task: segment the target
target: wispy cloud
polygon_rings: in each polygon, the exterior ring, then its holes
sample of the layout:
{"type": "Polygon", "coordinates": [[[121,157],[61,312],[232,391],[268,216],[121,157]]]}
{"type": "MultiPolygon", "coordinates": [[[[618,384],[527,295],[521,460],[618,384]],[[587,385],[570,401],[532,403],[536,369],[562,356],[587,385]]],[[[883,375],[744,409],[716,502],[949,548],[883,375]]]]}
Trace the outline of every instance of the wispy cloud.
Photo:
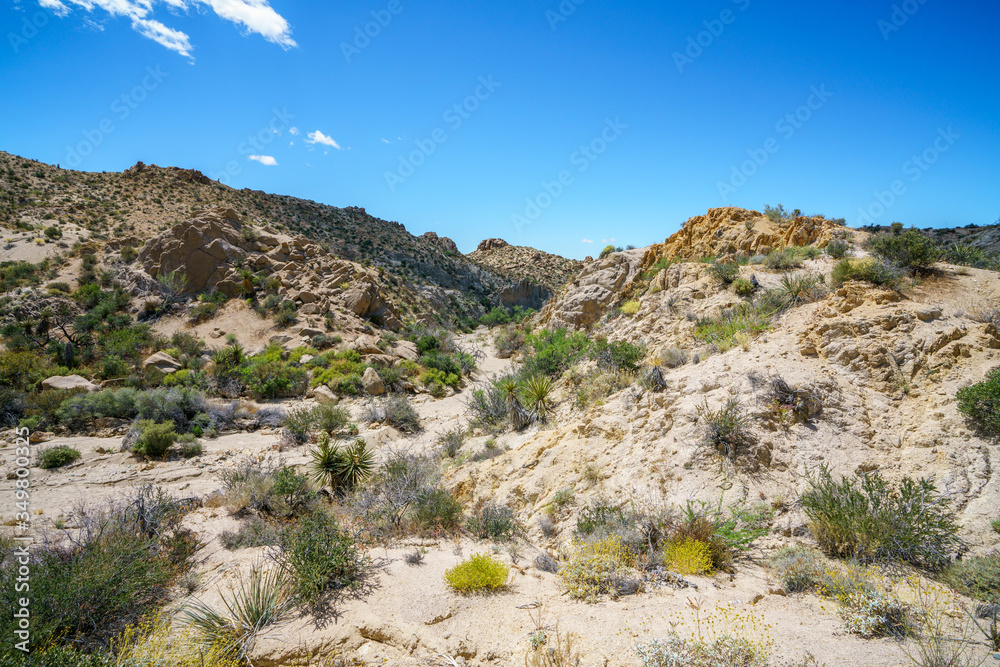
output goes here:
{"type": "Polygon", "coordinates": [[[266,166],[278,166],[278,162],[276,160],[273,156],[261,155],[248,155],[247,158],[258,162],[266,166]]]}
{"type": "Polygon", "coordinates": [[[340,150],[341,148],[339,144],[329,136],[325,135],[321,131],[317,130],[307,134],[306,144],[322,144],[340,150]]]}
{"type": "Polygon", "coordinates": [[[287,50],[298,45],[291,36],[291,28],[288,22],[271,7],[268,0],[39,0],[39,4],[60,16],[67,16],[72,10],[71,5],[92,13],[101,10],[114,17],[121,16],[131,20],[131,26],[136,32],[185,57],[192,58],[192,45],[189,35],[179,30],[173,29],[152,17],[156,3],[165,4],[173,11],[182,11],[207,5],[216,15],[237,25],[247,33],[257,34],[287,50]]]}
{"type": "Polygon", "coordinates": [[[594,242],[593,240],[585,238],[584,237],[581,241],[581,243],[589,244],[593,244],[594,242]]]}
{"type": "Polygon", "coordinates": [[[616,240],[615,238],[612,238],[608,239],[602,239],[602,241],[600,242],[607,244],[616,242],[616,240]]]}
{"type": "Polygon", "coordinates": [[[290,134],[294,135],[298,135],[299,133],[299,129],[294,126],[289,129],[290,134]]]}

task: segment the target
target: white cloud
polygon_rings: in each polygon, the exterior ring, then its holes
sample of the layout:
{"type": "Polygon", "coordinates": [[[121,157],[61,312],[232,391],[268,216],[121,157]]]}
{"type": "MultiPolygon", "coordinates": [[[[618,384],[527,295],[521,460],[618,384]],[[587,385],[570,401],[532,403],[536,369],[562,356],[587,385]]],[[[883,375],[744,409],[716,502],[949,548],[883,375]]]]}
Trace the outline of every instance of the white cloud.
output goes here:
{"type": "Polygon", "coordinates": [[[299,133],[299,129],[294,126],[289,129],[290,134],[294,135],[298,135],[299,133]]]}
{"type": "Polygon", "coordinates": [[[384,138],[382,138],[381,141],[386,144],[390,144],[391,142],[388,140],[384,138]]]}
{"type": "Polygon", "coordinates": [[[329,136],[323,134],[320,130],[308,133],[306,143],[313,144],[322,144],[340,150],[341,148],[339,144],[329,136]]]}
{"type": "Polygon", "coordinates": [[[589,244],[593,244],[594,242],[593,240],[585,238],[584,237],[581,241],[581,243],[589,244]]]}
{"type": "Polygon", "coordinates": [[[602,239],[602,241],[600,242],[607,244],[616,242],[616,240],[615,238],[612,238],[608,239],[602,239]]]}
{"type": "Polygon", "coordinates": [[[257,161],[266,166],[278,166],[278,163],[274,157],[265,155],[248,155],[247,158],[251,160],[257,161]]]}
{"type": "Polygon", "coordinates": [[[156,2],[168,5],[172,10],[186,10],[204,5],[210,7],[216,15],[237,25],[246,33],[258,34],[267,40],[288,49],[297,46],[291,35],[291,28],[287,21],[270,6],[267,0],[39,0],[39,4],[60,16],[64,16],[71,12],[70,3],[88,12],[102,10],[110,15],[129,18],[134,31],[183,56],[191,58],[192,45],[188,34],[169,27],[152,17],[156,2]]]}

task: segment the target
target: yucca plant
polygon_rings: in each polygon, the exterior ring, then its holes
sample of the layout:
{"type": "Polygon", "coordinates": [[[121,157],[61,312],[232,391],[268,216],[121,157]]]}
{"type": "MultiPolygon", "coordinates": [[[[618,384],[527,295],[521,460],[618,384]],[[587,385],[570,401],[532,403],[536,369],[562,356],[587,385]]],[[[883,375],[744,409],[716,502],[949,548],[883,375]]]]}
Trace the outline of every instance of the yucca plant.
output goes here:
{"type": "Polygon", "coordinates": [[[800,273],[792,275],[783,275],[778,291],[783,301],[790,307],[802,305],[817,300],[822,293],[823,276],[815,274],[800,273]]]}
{"type": "Polygon", "coordinates": [[[311,465],[312,471],[311,476],[321,487],[328,484],[331,488],[336,489],[341,469],[342,458],[338,447],[331,444],[329,433],[323,433],[320,437],[317,447],[310,449],[309,453],[313,460],[311,465]]]}
{"type": "Polygon", "coordinates": [[[346,490],[351,490],[370,476],[375,466],[374,454],[367,448],[366,440],[358,437],[352,445],[339,452],[341,461],[337,483],[346,490]]]}
{"type": "Polygon", "coordinates": [[[524,405],[529,409],[534,411],[543,422],[546,417],[546,413],[550,403],[549,397],[552,392],[553,386],[552,380],[546,376],[536,375],[523,380],[520,387],[520,395],[524,405]]]}
{"type": "Polygon", "coordinates": [[[216,609],[201,601],[195,601],[182,611],[182,616],[199,632],[206,643],[240,659],[245,659],[252,649],[258,633],[266,627],[280,620],[292,607],[292,591],[285,573],[279,567],[266,570],[259,563],[254,565],[248,577],[240,581],[239,587],[222,596],[222,608],[216,609]]]}

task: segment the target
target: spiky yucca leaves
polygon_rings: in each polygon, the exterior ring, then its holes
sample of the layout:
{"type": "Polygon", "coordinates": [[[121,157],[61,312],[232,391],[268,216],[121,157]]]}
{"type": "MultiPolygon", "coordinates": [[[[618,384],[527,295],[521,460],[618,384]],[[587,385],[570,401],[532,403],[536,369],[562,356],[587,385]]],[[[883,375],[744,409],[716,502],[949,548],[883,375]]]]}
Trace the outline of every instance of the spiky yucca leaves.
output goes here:
{"type": "Polygon", "coordinates": [[[347,490],[351,490],[370,476],[375,466],[374,454],[367,448],[366,440],[358,437],[352,444],[340,452],[341,463],[338,478],[339,485],[347,490]]]}
{"type": "Polygon", "coordinates": [[[258,562],[253,567],[248,577],[240,581],[239,587],[222,596],[222,609],[215,609],[200,601],[194,601],[181,615],[200,633],[207,644],[242,660],[249,654],[260,631],[279,620],[292,608],[293,598],[287,575],[279,567],[266,570],[258,562]]]}
{"type": "Polygon", "coordinates": [[[313,460],[311,466],[313,479],[322,486],[328,484],[331,488],[336,489],[338,479],[340,474],[341,460],[339,449],[331,443],[329,434],[323,433],[320,437],[317,447],[310,449],[309,453],[313,460]]]}
{"type": "Polygon", "coordinates": [[[553,383],[550,378],[540,375],[536,375],[527,378],[520,383],[520,395],[524,405],[530,410],[533,410],[538,416],[541,421],[545,421],[547,410],[550,404],[549,398],[552,392],[553,387],[553,383]]]}
{"type": "Polygon", "coordinates": [[[321,437],[317,447],[309,451],[313,459],[312,468],[312,478],[322,485],[328,483],[333,490],[352,490],[372,473],[375,463],[373,454],[368,448],[364,439],[358,438],[349,446],[343,449],[331,444],[329,435],[324,433],[321,437]]]}
{"type": "Polygon", "coordinates": [[[794,307],[815,301],[823,295],[823,276],[819,274],[799,273],[797,274],[783,276],[778,291],[780,296],[788,307],[794,307]]]}

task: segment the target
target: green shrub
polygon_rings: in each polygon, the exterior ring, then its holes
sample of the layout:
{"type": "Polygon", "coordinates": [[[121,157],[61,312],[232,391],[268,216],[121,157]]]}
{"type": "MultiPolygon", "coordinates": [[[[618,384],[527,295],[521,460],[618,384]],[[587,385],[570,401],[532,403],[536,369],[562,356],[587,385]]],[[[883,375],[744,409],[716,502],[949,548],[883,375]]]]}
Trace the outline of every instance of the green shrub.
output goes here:
{"type": "Polygon", "coordinates": [[[1000,556],[993,555],[984,557],[972,558],[954,562],[941,573],[941,579],[962,594],[996,605],[1000,605],[1000,556]]]}
{"type": "Polygon", "coordinates": [[[402,396],[390,396],[368,404],[363,411],[362,420],[369,423],[378,422],[387,424],[405,433],[415,433],[421,430],[419,415],[408,400],[402,396]]]}
{"type": "Polygon", "coordinates": [[[826,253],[831,257],[835,259],[842,259],[850,253],[851,249],[850,244],[843,240],[835,239],[828,243],[825,249],[826,253]]]}
{"type": "Polygon", "coordinates": [[[447,570],[444,577],[447,584],[456,591],[465,594],[482,592],[487,593],[495,592],[506,588],[509,575],[509,570],[507,565],[485,554],[477,554],[447,570]]]}
{"type": "Polygon", "coordinates": [[[866,246],[874,254],[897,266],[911,270],[925,270],[940,259],[941,251],[931,240],[913,228],[900,234],[894,233],[886,233],[878,234],[868,239],[866,246]]]}
{"type": "Polygon", "coordinates": [[[568,333],[566,329],[561,328],[553,330],[543,329],[527,337],[529,352],[523,366],[525,375],[541,374],[555,378],[584,357],[591,343],[584,332],[568,333]]]}
{"type": "Polygon", "coordinates": [[[601,252],[598,259],[603,259],[616,251],[615,245],[607,245],[601,252]]]}
{"type": "Polygon", "coordinates": [[[824,295],[824,278],[822,274],[813,274],[806,272],[782,276],[780,283],[776,290],[776,294],[786,307],[795,307],[818,300],[824,295]]]}
{"type": "Polygon", "coordinates": [[[499,358],[508,358],[521,349],[527,341],[527,335],[525,331],[519,328],[512,326],[506,326],[499,330],[494,337],[494,344],[499,358]]]}
{"type": "Polygon", "coordinates": [[[714,410],[709,407],[706,399],[696,410],[705,427],[707,441],[725,455],[734,458],[738,455],[744,453],[746,449],[754,441],[750,430],[751,422],[740,400],[736,397],[730,397],[721,408],[714,410]]]}
{"type": "Polygon", "coordinates": [[[708,572],[714,567],[709,543],[687,537],[668,541],[663,551],[662,562],[668,570],[684,575],[694,575],[708,572]]]}
{"type": "Polygon", "coordinates": [[[440,531],[451,532],[455,531],[460,527],[463,517],[463,508],[461,503],[447,490],[435,487],[429,487],[419,492],[416,497],[413,509],[413,518],[416,529],[424,531],[440,531]]]}
{"type": "Polygon", "coordinates": [[[131,451],[143,458],[162,458],[170,447],[177,441],[178,435],[172,422],[158,423],[151,420],[140,420],[136,426],[139,432],[138,438],[131,451]]]}
{"type": "Polygon", "coordinates": [[[305,391],[307,386],[307,374],[305,370],[297,366],[281,361],[251,361],[250,366],[243,371],[243,378],[247,387],[257,399],[270,399],[282,397],[294,397],[302,395],[305,391]]]}
{"type": "Polygon", "coordinates": [[[357,586],[366,569],[367,562],[347,532],[342,530],[333,517],[324,512],[316,512],[301,519],[298,523],[283,530],[279,537],[282,552],[281,557],[283,566],[290,574],[297,599],[308,604],[316,604],[327,591],[357,586]]]}
{"type": "Polygon", "coordinates": [[[39,461],[38,466],[44,469],[49,469],[58,468],[74,462],[81,458],[80,452],[67,445],[59,445],[47,448],[39,452],[38,457],[39,461]]]}
{"type": "Polygon", "coordinates": [[[521,533],[521,527],[517,521],[514,511],[505,505],[489,502],[485,502],[476,506],[466,525],[469,532],[479,539],[487,539],[497,542],[508,542],[521,533]]]}
{"type": "Polygon", "coordinates": [[[983,381],[958,390],[956,397],[959,412],[964,415],[975,428],[983,434],[991,438],[1000,437],[1000,366],[989,371],[983,381]]]}
{"type": "Polygon", "coordinates": [[[859,259],[843,258],[835,265],[831,275],[831,282],[835,285],[840,285],[849,280],[855,280],[868,282],[872,284],[886,287],[890,289],[898,289],[903,277],[903,273],[898,267],[876,258],[863,258],[859,259]]]}
{"type": "Polygon", "coordinates": [[[331,436],[340,431],[350,422],[350,412],[345,408],[329,404],[320,404],[312,408],[311,412],[313,419],[313,424],[318,430],[330,434],[331,436]]]}
{"type": "Polygon", "coordinates": [[[606,338],[598,338],[592,345],[589,352],[591,358],[598,362],[599,367],[608,370],[635,372],[645,355],[646,349],[644,345],[638,345],[623,341],[608,342],[606,338]]]}
{"type": "Polygon", "coordinates": [[[948,564],[951,552],[959,545],[958,528],[949,499],[939,494],[934,484],[926,479],[915,481],[907,477],[895,488],[875,472],[835,481],[827,468],[823,466],[817,474],[808,478],[809,488],[801,496],[800,501],[811,522],[813,532],[822,550],[832,556],[857,559],[862,562],[908,562],[919,567],[937,570],[948,564]]]}
{"type": "Polygon", "coordinates": [[[511,321],[511,316],[507,309],[499,306],[496,306],[488,313],[480,318],[479,323],[491,328],[507,324],[511,321]]]}
{"type": "Polygon", "coordinates": [[[737,278],[732,283],[734,291],[738,296],[748,296],[752,295],[756,288],[751,281],[745,278],[737,278]]]}
{"type": "Polygon", "coordinates": [[[952,264],[968,266],[974,268],[987,269],[996,271],[1000,266],[1000,262],[996,256],[987,253],[984,249],[963,243],[959,243],[949,247],[944,251],[942,259],[952,264]]]}
{"type": "Polygon", "coordinates": [[[459,451],[464,443],[467,436],[467,431],[461,427],[457,427],[444,431],[437,439],[436,443],[445,458],[453,458],[458,455],[459,451]]]}
{"type": "Polygon", "coordinates": [[[619,308],[619,310],[623,315],[632,316],[637,314],[641,308],[641,303],[637,300],[627,300],[619,308]]]}
{"type": "Polygon", "coordinates": [[[765,216],[773,223],[777,224],[781,224],[791,220],[794,216],[785,209],[783,205],[779,203],[775,208],[765,203],[764,212],[765,216]]]}
{"type": "Polygon", "coordinates": [[[726,263],[713,262],[710,266],[708,271],[710,275],[726,285],[733,283],[740,276],[740,267],[737,263],[724,262],[726,263]]]}
{"type": "Polygon", "coordinates": [[[820,569],[817,555],[812,549],[798,546],[786,546],[773,553],[770,559],[770,565],[772,570],[781,582],[784,590],[789,593],[809,591],[816,589],[819,584],[820,569]]]}
{"type": "Polygon", "coordinates": [[[802,266],[802,258],[795,248],[776,249],[770,252],[767,256],[764,263],[768,268],[781,271],[791,270],[802,266]]]}
{"type": "Polygon", "coordinates": [[[183,458],[188,459],[200,456],[203,452],[203,445],[192,434],[188,434],[181,437],[178,452],[183,458]]]}

